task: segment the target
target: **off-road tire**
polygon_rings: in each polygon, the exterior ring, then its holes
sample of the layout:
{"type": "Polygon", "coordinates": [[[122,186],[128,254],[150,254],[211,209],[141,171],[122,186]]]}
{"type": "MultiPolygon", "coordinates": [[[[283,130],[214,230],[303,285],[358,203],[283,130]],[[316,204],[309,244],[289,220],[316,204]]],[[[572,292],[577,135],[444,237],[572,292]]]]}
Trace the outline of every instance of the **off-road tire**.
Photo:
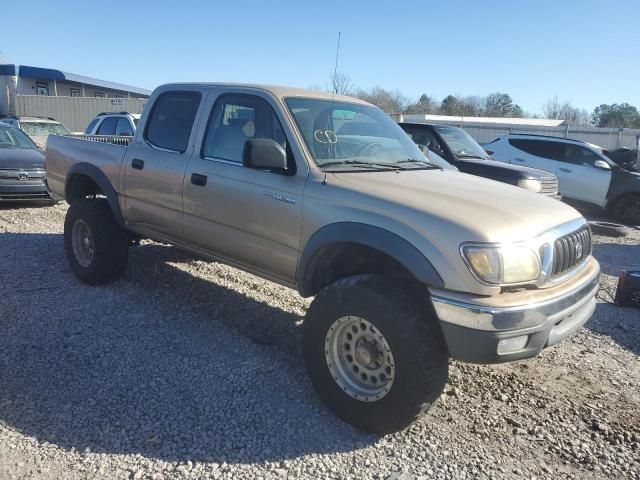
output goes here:
{"type": "Polygon", "coordinates": [[[442,334],[424,288],[418,290],[415,285],[376,275],[359,275],[340,280],[326,287],[316,296],[309,309],[303,327],[303,352],[308,372],[314,387],[321,399],[342,419],[362,430],[377,433],[390,433],[404,429],[418,419],[440,397],[448,377],[448,354],[442,334]],[[347,394],[334,379],[325,356],[325,341],[329,329],[336,320],[346,316],[357,316],[365,319],[372,324],[383,334],[393,354],[395,365],[395,377],[390,389],[380,400],[366,402],[358,400],[347,394]]]}
{"type": "Polygon", "coordinates": [[[128,257],[128,238],[125,230],[118,225],[115,219],[106,199],[99,198],[95,199],[81,199],[71,204],[66,214],[64,228],[64,242],[66,255],[71,269],[80,280],[91,285],[105,284],[116,280],[122,276],[126,268],[128,257]],[[88,226],[93,240],[93,253],[90,263],[84,267],[77,259],[72,244],[72,232],[74,225],[77,221],[82,221],[88,226]]]}
{"type": "Polygon", "coordinates": [[[612,210],[613,216],[619,221],[631,224],[632,225],[640,225],[640,194],[627,194],[618,199],[615,203],[612,210]]]}

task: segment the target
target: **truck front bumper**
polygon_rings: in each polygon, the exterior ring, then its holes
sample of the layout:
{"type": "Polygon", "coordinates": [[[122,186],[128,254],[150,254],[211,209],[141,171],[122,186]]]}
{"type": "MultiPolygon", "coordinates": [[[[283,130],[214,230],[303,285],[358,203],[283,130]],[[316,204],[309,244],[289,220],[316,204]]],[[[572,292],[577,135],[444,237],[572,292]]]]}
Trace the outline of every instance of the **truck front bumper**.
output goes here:
{"type": "Polygon", "coordinates": [[[502,298],[492,306],[490,298],[479,299],[459,293],[432,289],[431,296],[451,357],[457,360],[473,363],[501,363],[535,356],[543,349],[557,343],[573,334],[592,316],[596,305],[595,297],[598,290],[600,267],[592,257],[571,282],[572,287],[562,286],[542,290],[505,293],[508,298],[506,303],[502,298]],[[521,304],[513,304],[519,295],[524,298],[521,304]]]}

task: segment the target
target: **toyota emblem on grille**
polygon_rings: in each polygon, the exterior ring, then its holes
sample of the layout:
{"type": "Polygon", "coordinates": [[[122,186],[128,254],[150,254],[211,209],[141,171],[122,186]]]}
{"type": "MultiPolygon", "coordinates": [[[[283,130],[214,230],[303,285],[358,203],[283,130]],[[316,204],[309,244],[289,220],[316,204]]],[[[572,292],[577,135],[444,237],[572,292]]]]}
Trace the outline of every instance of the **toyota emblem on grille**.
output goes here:
{"type": "Polygon", "coordinates": [[[583,253],[583,247],[582,243],[576,243],[574,247],[575,249],[575,251],[576,259],[580,259],[582,257],[583,253]]]}
{"type": "Polygon", "coordinates": [[[18,179],[22,181],[30,179],[29,178],[29,174],[26,172],[19,172],[18,175],[18,179]]]}

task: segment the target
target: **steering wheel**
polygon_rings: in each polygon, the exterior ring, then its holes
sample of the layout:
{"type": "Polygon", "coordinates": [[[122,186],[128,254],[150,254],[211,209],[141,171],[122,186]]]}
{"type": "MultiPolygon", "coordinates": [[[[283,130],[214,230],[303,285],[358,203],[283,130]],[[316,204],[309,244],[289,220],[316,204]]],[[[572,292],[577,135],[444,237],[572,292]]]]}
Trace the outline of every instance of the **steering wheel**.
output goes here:
{"type": "Polygon", "coordinates": [[[369,150],[371,150],[370,155],[372,156],[376,156],[382,152],[383,148],[381,144],[377,142],[370,142],[359,149],[356,155],[356,157],[366,156],[363,154],[369,150]]]}

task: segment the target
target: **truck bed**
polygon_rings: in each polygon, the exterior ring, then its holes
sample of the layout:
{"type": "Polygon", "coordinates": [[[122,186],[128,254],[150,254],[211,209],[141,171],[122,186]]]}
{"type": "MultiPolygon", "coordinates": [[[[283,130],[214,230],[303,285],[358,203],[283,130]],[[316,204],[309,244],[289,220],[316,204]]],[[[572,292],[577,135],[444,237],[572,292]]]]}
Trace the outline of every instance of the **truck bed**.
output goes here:
{"type": "Polygon", "coordinates": [[[77,163],[87,163],[99,168],[106,176],[116,190],[120,191],[121,184],[120,179],[120,168],[129,143],[133,137],[102,136],[74,135],[70,136],[60,136],[50,135],[47,141],[45,154],[46,160],[47,180],[50,190],[61,196],[65,197],[65,181],[69,171],[77,163]]]}

